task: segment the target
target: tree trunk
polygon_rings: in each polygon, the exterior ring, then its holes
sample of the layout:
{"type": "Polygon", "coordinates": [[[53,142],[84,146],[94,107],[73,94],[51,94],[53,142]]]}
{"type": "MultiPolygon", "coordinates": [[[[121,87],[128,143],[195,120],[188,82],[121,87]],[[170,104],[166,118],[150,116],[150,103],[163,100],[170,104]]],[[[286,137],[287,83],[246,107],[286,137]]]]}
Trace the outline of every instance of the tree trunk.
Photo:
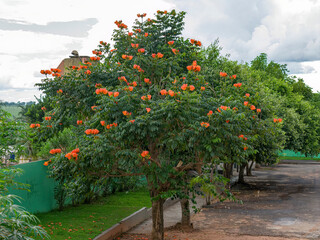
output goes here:
{"type": "Polygon", "coordinates": [[[252,160],[249,167],[249,163],[248,165],[247,172],[247,176],[252,176],[252,169],[254,162],[254,160],[252,160]]]}
{"type": "Polygon", "coordinates": [[[241,163],[240,168],[238,179],[238,183],[245,183],[244,178],[244,172],[246,165],[247,164],[242,164],[241,163]]]}
{"type": "Polygon", "coordinates": [[[152,240],[163,240],[164,238],[164,224],[163,211],[163,207],[164,199],[161,199],[161,198],[152,202],[152,240]]]}
{"type": "Polygon", "coordinates": [[[183,199],[181,199],[180,202],[182,212],[181,221],[181,226],[184,227],[188,227],[189,229],[190,225],[190,207],[189,200],[185,198],[183,199]]]}
{"type": "Polygon", "coordinates": [[[233,163],[224,163],[224,177],[231,179],[233,168],[233,163]]]}

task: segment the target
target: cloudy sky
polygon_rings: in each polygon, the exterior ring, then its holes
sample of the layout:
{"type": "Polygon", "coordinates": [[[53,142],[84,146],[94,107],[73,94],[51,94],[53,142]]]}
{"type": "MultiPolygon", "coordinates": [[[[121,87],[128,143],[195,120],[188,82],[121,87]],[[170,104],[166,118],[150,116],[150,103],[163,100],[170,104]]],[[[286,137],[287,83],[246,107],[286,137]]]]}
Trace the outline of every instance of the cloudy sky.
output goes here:
{"type": "Polygon", "coordinates": [[[85,0],[0,0],[0,100],[7,101],[30,101],[35,100],[34,95],[39,96],[40,92],[33,85],[41,80],[40,70],[55,67],[75,49],[79,51],[80,55],[91,55],[91,50],[95,48],[100,40],[110,42],[110,37],[115,26],[113,21],[122,19],[129,27],[136,18],[136,13],[147,13],[150,18],[158,10],[169,10],[173,9],[182,10],[187,12],[184,36],[199,39],[206,47],[218,37],[224,54],[230,53],[233,60],[249,62],[262,52],[267,53],[269,60],[273,60],[282,64],[287,64],[291,74],[304,78],[305,82],[312,87],[314,92],[320,91],[320,0],[183,0],[125,0],[119,1],[93,0],[89,1],[85,0]]]}

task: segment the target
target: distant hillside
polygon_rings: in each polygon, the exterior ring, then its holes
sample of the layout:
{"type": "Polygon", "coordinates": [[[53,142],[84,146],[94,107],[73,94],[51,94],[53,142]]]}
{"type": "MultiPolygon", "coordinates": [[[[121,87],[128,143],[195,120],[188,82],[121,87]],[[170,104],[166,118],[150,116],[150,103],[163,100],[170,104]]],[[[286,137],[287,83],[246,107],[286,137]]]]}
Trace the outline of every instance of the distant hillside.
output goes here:
{"type": "Polygon", "coordinates": [[[8,106],[9,105],[4,105],[0,107],[5,111],[9,112],[12,116],[14,118],[20,117],[19,116],[19,112],[21,111],[21,107],[20,107],[16,105],[8,106]]]}

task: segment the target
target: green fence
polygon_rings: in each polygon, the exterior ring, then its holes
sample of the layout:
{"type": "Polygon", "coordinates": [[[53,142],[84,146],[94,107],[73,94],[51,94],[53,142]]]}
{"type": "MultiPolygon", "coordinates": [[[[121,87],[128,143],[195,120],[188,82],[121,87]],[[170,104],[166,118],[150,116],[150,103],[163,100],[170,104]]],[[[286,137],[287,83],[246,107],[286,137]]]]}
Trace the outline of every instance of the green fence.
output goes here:
{"type": "Polygon", "coordinates": [[[30,185],[30,191],[22,190],[15,190],[17,189],[10,190],[10,194],[16,195],[22,198],[21,204],[25,209],[32,213],[47,212],[57,208],[57,204],[54,198],[54,189],[55,183],[53,179],[48,178],[47,167],[43,165],[44,161],[39,161],[21,164],[14,166],[23,170],[23,174],[21,176],[14,178],[18,182],[25,183],[30,185]]]}
{"type": "MultiPolygon", "coordinates": [[[[284,150],[278,155],[280,156],[295,157],[306,157],[305,155],[300,153],[300,152],[295,153],[294,151],[290,150],[284,150]]],[[[316,158],[320,159],[320,154],[316,156],[311,156],[314,158],[316,158]]]]}

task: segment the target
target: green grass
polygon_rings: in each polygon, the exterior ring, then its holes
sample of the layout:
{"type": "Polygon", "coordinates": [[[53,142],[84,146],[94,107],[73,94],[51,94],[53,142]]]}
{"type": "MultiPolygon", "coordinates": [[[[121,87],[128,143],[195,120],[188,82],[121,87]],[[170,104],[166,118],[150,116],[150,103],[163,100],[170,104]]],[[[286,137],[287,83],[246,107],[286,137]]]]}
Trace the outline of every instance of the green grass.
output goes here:
{"type": "Polygon", "coordinates": [[[19,113],[21,110],[22,109],[18,106],[12,106],[4,105],[6,106],[1,106],[1,107],[4,111],[8,112],[15,118],[19,117],[19,113]]]}
{"type": "Polygon", "coordinates": [[[149,195],[147,191],[128,192],[122,192],[102,198],[91,204],[84,204],[74,207],[68,207],[62,211],[54,211],[47,213],[37,214],[37,216],[40,220],[41,224],[51,237],[51,239],[57,240],[74,239],[81,240],[92,239],[124,218],[143,207],[151,207],[151,203],[149,195]]]}
{"type": "Polygon", "coordinates": [[[279,156],[279,159],[282,160],[313,160],[320,161],[320,159],[318,158],[309,157],[305,157],[289,156],[279,156]]]}

